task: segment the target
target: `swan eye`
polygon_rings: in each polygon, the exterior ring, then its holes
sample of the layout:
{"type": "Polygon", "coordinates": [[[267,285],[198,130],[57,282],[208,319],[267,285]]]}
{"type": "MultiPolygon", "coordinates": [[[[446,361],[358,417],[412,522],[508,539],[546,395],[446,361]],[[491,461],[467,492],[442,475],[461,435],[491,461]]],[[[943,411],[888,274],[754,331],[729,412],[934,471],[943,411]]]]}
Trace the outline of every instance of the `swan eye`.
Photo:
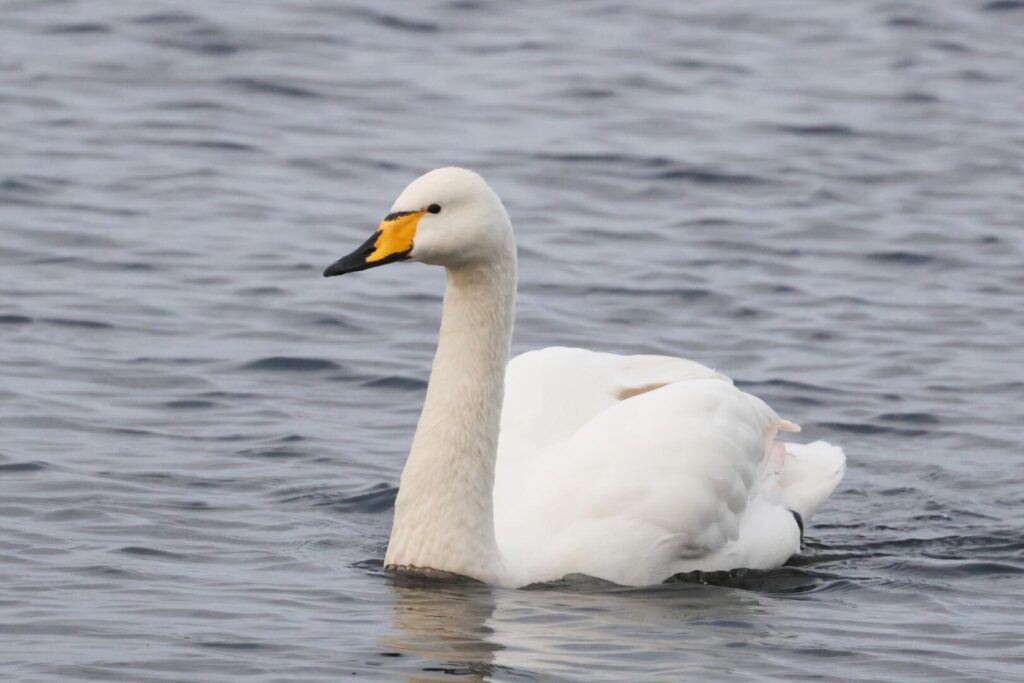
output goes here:
{"type": "Polygon", "coordinates": [[[441,212],[441,206],[437,204],[431,204],[427,209],[428,212],[432,214],[437,214],[441,212]]]}

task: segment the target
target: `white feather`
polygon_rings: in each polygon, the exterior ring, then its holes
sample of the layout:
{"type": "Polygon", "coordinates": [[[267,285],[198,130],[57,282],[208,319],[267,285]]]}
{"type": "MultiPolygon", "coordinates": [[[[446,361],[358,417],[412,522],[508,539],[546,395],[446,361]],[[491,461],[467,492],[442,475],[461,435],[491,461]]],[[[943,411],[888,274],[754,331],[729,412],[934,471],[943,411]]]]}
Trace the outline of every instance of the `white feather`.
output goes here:
{"type": "Polygon", "coordinates": [[[570,573],[583,573],[624,584],[640,585],[658,582],[680,571],[778,567],[800,549],[800,531],[791,509],[807,518],[838,482],[836,467],[841,450],[827,445],[828,464],[817,462],[813,446],[804,446],[795,463],[774,437],[781,427],[792,428],[761,400],[734,387],[726,377],[694,362],[666,357],[613,355],[577,349],[555,348],[527,353],[509,363],[497,461],[494,502],[497,542],[509,568],[522,582],[555,579],[570,573]]]}

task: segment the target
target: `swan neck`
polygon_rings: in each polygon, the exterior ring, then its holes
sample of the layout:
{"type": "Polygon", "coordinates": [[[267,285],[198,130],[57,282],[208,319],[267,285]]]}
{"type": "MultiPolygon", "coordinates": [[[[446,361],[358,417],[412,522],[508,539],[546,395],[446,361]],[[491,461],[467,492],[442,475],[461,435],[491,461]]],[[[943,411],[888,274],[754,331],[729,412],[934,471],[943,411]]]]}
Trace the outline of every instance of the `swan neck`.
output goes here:
{"type": "Polygon", "coordinates": [[[493,584],[505,583],[505,571],[495,539],[493,508],[494,476],[505,376],[513,324],[516,280],[514,255],[495,264],[465,266],[448,269],[439,339],[421,416],[400,484],[391,539],[386,559],[386,565],[439,570],[468,576],[493,584]]]}

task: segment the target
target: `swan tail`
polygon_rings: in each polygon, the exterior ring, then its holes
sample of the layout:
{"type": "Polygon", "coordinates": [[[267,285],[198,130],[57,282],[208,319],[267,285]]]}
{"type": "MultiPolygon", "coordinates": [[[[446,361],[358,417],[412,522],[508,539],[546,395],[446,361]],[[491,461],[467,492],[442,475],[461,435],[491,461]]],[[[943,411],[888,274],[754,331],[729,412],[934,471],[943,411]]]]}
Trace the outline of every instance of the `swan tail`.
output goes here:
{"type": "Polygon", "coordinates": [[[783,501],[788,509],[798,514],[804,524],[809,524],[815,512],[835,489],[845,473],[846,457],[842,449],[823,441],[818,441],[808,444],[784,443],[785,454],[780,475],[780,483],[783,501]]]}

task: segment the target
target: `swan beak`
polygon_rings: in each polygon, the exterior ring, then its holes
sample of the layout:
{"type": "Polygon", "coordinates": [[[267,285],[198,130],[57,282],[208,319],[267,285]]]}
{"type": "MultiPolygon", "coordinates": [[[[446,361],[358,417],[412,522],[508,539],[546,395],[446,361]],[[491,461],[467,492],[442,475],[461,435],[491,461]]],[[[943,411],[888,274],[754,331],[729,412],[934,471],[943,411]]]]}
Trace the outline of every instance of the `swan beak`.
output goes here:
{"type": "Polygon", "coordinates": [[[326,268],[322,275],[328,277],[361,271],[394,262],[408,259],[413,247],[413,242],[418,222],[428,211],[390,213],[380,224],[376,232],[365,242],[350,254],[341,258],[326,268]]]}

